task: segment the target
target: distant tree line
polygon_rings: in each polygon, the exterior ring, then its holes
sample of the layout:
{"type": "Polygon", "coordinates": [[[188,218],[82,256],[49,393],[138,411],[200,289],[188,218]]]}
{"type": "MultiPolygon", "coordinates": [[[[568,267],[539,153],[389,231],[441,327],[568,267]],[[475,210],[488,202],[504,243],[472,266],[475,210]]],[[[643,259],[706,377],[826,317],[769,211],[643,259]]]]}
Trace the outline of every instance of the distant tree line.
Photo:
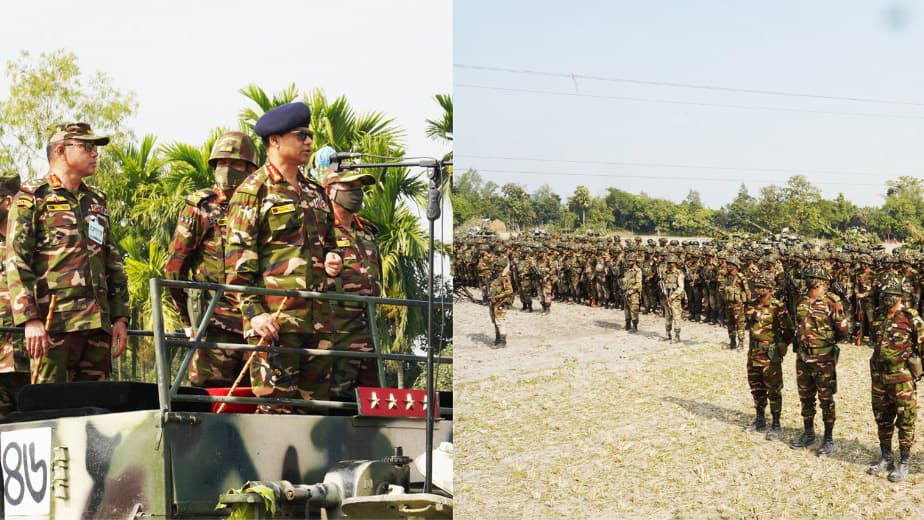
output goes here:
{"type": "Polygon", "coordinates": [[[586,186],[579,186],[565,201],[546,184],[531,193],[516,183],[499,184],[482,178],[476,170],[470,169],[453,179],[454,224],[458,227],[474,219],[501,219],[511,230],[526,230],[537,227],[560,231],[591,229],[602,232],[622,231],[640,234],[666,234],[683,236],[714,235],[717,231],[761,233],[760,227],[777,233],[784,228],[806,237],[835,238],[838,234],[854,227],[863,228],[883,239],[903,240],[909,236],[909,223],[919,227],[924,225],[924,179],[907,176],[885,182],[885,202],[878,207],[856,205],[840,194],[831,200],[823,198],[819,189],[803,175],[792,176],[781,186],[768,184],[755,196],[742,184],[731,202],[717,209],[705,208],[698,191],[690,190],[684,200],[678,203],[665,199],[654,198],[644,193],[635,194],[613,187],[600,196],[593,196],[586,186]]]}

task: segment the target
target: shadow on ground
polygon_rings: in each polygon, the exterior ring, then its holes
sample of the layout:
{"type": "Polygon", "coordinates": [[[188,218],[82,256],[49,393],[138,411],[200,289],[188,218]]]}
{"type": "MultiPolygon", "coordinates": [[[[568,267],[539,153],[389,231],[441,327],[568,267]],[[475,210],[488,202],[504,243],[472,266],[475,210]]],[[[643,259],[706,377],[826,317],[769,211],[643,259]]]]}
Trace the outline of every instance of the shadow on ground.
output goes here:
{"type": "MultiPolygon", "coordinates": [[[[710,403],[690,400],[672,396],[668,396],[661,400],[679,406],[696,415],[707,418],[719,420],[742,430],[752,422],[754,416],[740,411],[715,405],[710,403]]],[[[847,439],[839,436],[835,427],[834,439],[836,448],[831,458],[866,467],[879,455],[877,446],[875,450],[867,443],[861,442],[855,438],[847,439]],[[859,460],[849,455],[855,451],[869,454],[866,458],[859,460]]],[[[783,438],[779,441],[789,450],[789,444],[802,433],[802,428],[787,428],[783,427],[783,438]]],[[[807,449],[815,451],[820,447],[823,434],[823,425],[816,420],[816,442],[807,449]]],[[[753,435],[765,435],[754,431],[753,435]]],[[[768,423],[770,419],[768,410],[768,423]]]]}

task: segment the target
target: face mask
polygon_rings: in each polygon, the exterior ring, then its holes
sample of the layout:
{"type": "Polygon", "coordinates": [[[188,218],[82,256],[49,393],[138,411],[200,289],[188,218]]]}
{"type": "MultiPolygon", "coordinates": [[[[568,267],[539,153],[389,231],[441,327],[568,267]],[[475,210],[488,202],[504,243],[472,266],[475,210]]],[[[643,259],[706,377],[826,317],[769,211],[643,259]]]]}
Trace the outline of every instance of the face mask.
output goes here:
{"type": "Polygon", "coordinates": [[[219,189],[228,192],[232,192],[248,177],[249,173],[245,170],[239,170],[231,168],[227,166],[217,166],[214,171],[215,182],[219,189]]]}
{"type": "Polygon", "coordinates": [[[362,189],[355,189],[351,190],[337,190],[333,200],[338,204],[351,213],[358,213],[362,207],[363,199],[363,193],[362,189]]]}

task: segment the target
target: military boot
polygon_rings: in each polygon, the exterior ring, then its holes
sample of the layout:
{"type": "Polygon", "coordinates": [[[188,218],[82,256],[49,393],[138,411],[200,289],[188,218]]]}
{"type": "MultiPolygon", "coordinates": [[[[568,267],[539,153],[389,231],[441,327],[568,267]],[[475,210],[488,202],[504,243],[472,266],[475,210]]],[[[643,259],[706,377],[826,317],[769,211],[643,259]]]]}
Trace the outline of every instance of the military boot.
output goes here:
{"type": "Polygon", "coordinates": [[[533,312],[533,308],[532,301],[529,301],[527,304],[527,309],[529,313],[531,313],[533,312]]]}
{"type": "Polygon", "coordinates": [[[782,431],[780,421],[780,413],[772,413],[772,424],[769,430],[766,435],[766,440],[776,440],[780,439],[782,435],[782,431]]]}
{"type": "Polygon", "coordinates": [[[681,341],[680,336],[680,332],[678,329],[674,334],[674,339],[675,343],[680,343],[681,341]]]}
{"type": "Polygon", "coordinates": [[[789,445],[794,449],[806,447],[814,443],[815,439],[815,435],[813,423],[813,420],[809,419],[804,419],[804,430],[802,434],[789,445]]]}
{"type": "Polygon", "coordinates": [[[900,447],[900,458],[899,462],[889,474],[887,479],[891,482],[900,482],[907,476],[910,456],[910,447],[900,447]]]}
{"type": "Polygon", "coordinates": [[[503,347],[505,347],[507,343],[506,336],[505,334],[501,334],[500,337],[499,341],[498,346],[503,347]]]}
{"type": "Polygon", "coordinates": [[[672,331],[669,327],[667,330],[666,328],[666,336],[664,339],[664,341],[670,342],[672,339],[672,331]]]}
{"type": "Polygon", "coordinates": [[[765,413],[765,409],[761,408],[756,409],[756,414],[755,418],[751,424],[745,428],[746,431],[753,432],[751,431],[765,432],[767,428],[765,413]]]}
{"type": "Polygon", "coordinates": [[[638,332],[638,320],[633,320],[632,324],[633,330],[633,332],[638,332]]]}
{"type": "Polygon", "coordinates": [[[833,454],[835,447],[833,440],[833,429],[834,423],[825,423],[825,430],[822,443],[817,453],[818,457],[829,457],[833,454]]]}
{"type": "Polygon", "coordinates": [[[730,339],[729,348],[729,349],[734,350],[737,348],[736,336],[730,336],[729,341],[730,339]]]}
{"type": "Polygon", "coordinates": [[[891,441],[885,442],[880,441],[881,458],[877,463],[872,465],[867,469],[867,473],[871,475],[877,475],[887,469],[891,471],[895,469],[891,441]]]}
{"type": "Polygon", "coordinates": [[[632,321],[628,319],[627,318],[625,325],[625,330],[631,333],[632,331],[633,333],[632,326],[632,321]]]}

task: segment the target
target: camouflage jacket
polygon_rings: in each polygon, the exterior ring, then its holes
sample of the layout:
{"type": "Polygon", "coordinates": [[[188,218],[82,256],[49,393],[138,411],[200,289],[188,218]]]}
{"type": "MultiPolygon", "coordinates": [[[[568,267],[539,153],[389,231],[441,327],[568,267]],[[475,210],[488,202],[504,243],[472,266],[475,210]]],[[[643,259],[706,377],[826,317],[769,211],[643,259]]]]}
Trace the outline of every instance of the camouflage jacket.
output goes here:
{"type": "Polygon", "coordinates": [[[884,316],[879,328],[878,341],[874,348],[870,364],[882,375],[885,383],[894,384],[911,381],[912,377],[910,372],[906,366],[906,362],[913,353],[920,355],[922,346],[924,346],[924,321],[914,309],[904,308],[890,318],[884,316]]]}
{"type": "Polygon", "coordinates": [[[750,339],[758,345],[787,344],[791,341],[794,331],[793,322],[787,307],[778,299],[771,297],[766,304],[759,303],[752,307],[748,314],[748,320],[750,339]]]}
{"type": "Polygon", "coordinates": [[[511,305],[514,300],[514,293],[509,272],[509,268],[504,268],[503,271],[492,279],[489,286],[489,295],[492,305],[511,305]]]}
{"type": "MultiPolygon", "coordinates": [[[[214,188],[208,188],[194,193],[186,198],[186,205],[179,215],[168,258],[165,265],[165,277],[170,280],[191,280],[199,282],[222,284],[226,283],[225,258],[225,230],[227,226],[228,203],[223,192],[214,188]]],[[[211,325],[234,332],[241,333],[243,325],[240,311],[235,307],[230,294],[226,293],[219,301],[211,321],[211,325]]],[[[186,290],[171,287],[170,293],[184,324],[190,327],[190,321],[186,290]]],[[[193,302],[201,306],[203,302],[193,302]]]]}
{"type": "Polygon", "coordinates": [[[9,291],[9,287],[6,270],[6,259],[8,250],[5,242],[5,238],[0,234],[0,326],[7,327],[14,327],[13,314],[9,291]]]}
{"type": "Polygon", "coordinates": [[[641,292],[643,280],[641,269],[637,266],[629,268],[624,272],[622,280],[622,285],[626,295],[637,294],[641,292]]]}
{"type": "MultiPolygon", "coordinates": [[[[801,349],[821,349],[834,346],[838,341],[846,338],[849,334],[848,320],[839,297],[832,292],[828,291],[821,297],[813,300],[806,296],[801,299],[797,306],[795,319],[796,333],[799,339],[799,345],[801,349]]],[[[812,356],[811,351],[806,354],[812,356]]]]}
{"type": "Polygon", "coordinates": [[[750,293],[745,275],[739,272],[734,275],[729,274],[725,279],[722,289],[726,304],[739,303],[743,303],[750,300],[750,293]]]}
{"type": "MultiPolygon", "coordinates": [[[[382,296],[382,281],[381,260],[375,237],[376,230],[372,223],[354,216],[353,226],[349,229],[337,222],[334,229],[336,245],[343,253],[343,269],[339,276],[326,278],[326,291],[347,293],[364,296],[382,296]]],[[[330,302],[330,322],[331,332],[338,333],[358,332],[355,327],[367,324],[366,305],[352,302],[330,302]]]]}
{"type": "Polygon", "coordinates": [[[9,247],[6,264],[14,322],[18,326],[30,320],[45,320],[51,296],[56,294],[57,302],[50,330],[60,332],[99,329],[110,332],[114,320],[129,317],[127,282],[120,252],[112,239],[105,195],[82,182],[75,192],[68,191],[54,173],[47,177],[25,183],[17,194],[9,214],[9,247]]]}
{"type": "MultiPolygon", "coordinates": [[[[328,197],[320,186],[299,173],[296,186],[290,185],[272,163],[268,163],[253,173],[238,187],[229,204],[226,259],[227,283],[231,284],[291,290],[321,291],[326,282],[324,267],[325,253],[335,250],[333,213],[328,197]]],[[[329,305],[320,300],[289,299],[279,317],[282,333],[311,333],[326,328],[325,318],[329,313],[329,305]],[[316,311],[322,319],[314,320],[316,311]]],[[[242,313],[245,332],[251,329],[249,320],[262,313],[275,313],[285,297],[278,296],[246,295],[237,293],[233,297],[242,313]]]]}
{"type": "Polygon", "coordinates": [[[663,276],[664,283],[668,298],[672,301],[679,300],[684,293],[685,289],[685,279],[683,271],[676,267],[674,270],[665,269],[663,276]]]}

